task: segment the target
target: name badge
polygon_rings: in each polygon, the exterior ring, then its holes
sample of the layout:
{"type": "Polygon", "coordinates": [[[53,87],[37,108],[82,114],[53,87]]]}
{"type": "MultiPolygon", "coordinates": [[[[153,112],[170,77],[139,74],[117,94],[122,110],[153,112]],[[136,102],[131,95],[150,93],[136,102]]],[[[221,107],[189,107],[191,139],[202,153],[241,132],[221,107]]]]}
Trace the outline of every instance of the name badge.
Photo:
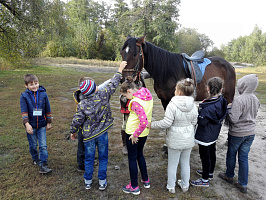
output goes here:
{"type": "Polygon", "coordinates": [[[42,116],[42,109],[36,109],[34,110],[33,111],[33,116],[42,116]]]}

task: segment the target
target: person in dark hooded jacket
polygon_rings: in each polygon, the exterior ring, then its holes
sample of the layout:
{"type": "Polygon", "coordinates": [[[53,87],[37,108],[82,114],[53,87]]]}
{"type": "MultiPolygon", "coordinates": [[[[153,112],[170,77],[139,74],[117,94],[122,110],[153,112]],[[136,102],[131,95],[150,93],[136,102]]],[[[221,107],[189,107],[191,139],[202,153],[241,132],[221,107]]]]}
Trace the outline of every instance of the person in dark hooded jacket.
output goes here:
{"type": "Polygon", "coordinates": [[[195,172],[203,177],[199,179],[194,181],[191,181],[191,185],[196,186],[205,187],[209,187],[209,180],[212,180],[216,161],[216,142],[218,138],[221,129],[222,123],[226,116],[227,110],[227,103],[226,99],[222,95],[223,81],[220,77],[214,77],[208,80],[207,87],[207,91],[209,94],[209,98],[204,100],[203,102],[199,104],[199,108],[198,125],[195,136],[195,141],[199,146],[199,152],[202,163],[202,171],[198,170],[195,172]]]}

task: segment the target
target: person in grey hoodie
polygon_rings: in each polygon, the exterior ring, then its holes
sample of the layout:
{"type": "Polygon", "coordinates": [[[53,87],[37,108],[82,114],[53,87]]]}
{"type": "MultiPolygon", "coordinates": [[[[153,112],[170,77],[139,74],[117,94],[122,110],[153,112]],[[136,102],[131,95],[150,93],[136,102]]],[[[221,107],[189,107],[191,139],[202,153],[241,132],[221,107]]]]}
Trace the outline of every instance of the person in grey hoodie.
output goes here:
{"type": "Polygon", "coordinates": [[[256,120],[257,115],[260,104],[258,98],[254,94],[255,91],[259,83],[258,78],[256,74],[251,74],[242,77],[238,80],[237,84],[237,88],[240,95],[234,99],[231,105],[229,103],[228,112],[229,125],[228,142],[228,147],[226,159],[226,171],[224,174],[223,172],[219,173],[219,177],[225,180],[230,183],[233,183],[234,172],[236,163],[236,155],[238,154],[239,171],[238,172],[238,183],[235,184],[240,190],[243,193],[247,193],[248,175],[248,155],[255,136],[255,132],[256,120]]]}
{"type": "Polygon", "coordinates": [[[178,82],[176,86],[175,95],[171,100],[168,105],[165,112],[165,118],[159,121],[154,121],[149,124],[147,128],[158,128],[167,129],[166,136],[166,142],[168,149],[168,168],[167,172],[168,176],[167,186],[166,187],[170,193],[175,193],[176,175],[177,171],[177,167],[180,161],[181,171],[181,180],[178,180],[178,184],[181,188],[183,192],[187,191],[189,187],[190,171],[190,155],[192,148],[195,144],[194,139],[194,130],[196,123],[197,125],[198,110],[194,102],[194,97],[192,96],[194,93],[194,84],[192,79],[187,78],[178,82]]]}

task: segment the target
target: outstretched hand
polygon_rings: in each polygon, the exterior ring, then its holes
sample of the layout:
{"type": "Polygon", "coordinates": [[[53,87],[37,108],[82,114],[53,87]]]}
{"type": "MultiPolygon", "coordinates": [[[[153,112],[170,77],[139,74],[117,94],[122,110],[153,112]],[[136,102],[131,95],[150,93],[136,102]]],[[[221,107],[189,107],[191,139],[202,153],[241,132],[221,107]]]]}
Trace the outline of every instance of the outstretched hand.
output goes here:
{"type": "Polygon", "coordinates": [[[130,139],[133,145],[137,143],[138,141],[138,137],[136,137],[132,134],[129,138],[129,141],[130,139]]]}
{"type": "Polygon", "coordinates": [[[127,64],[127,61],[122,61],[118,70],[121,74],[123,70],[126,66],[127,64]]]}

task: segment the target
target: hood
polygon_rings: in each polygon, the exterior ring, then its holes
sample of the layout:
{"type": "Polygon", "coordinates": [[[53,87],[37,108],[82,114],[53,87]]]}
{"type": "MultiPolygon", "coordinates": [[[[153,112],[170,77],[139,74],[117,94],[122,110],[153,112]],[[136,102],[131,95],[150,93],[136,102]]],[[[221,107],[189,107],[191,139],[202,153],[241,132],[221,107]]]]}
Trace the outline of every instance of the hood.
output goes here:
{"type": "MultiPolygon", "coordinates": [[[[41,92],[46,92],[46,89],[42,86],[40,85],[38,90],[36,91],[41,92]]],[[[25,92],[31,93],[33,91],[31,91],[27,88],[25,92]]]]}
{"type": "Polygon", "coordinates": [[[81,92],[79,88],[78,90],[77,90],[73,93],[73,97],[75,101],[77,104],[82,100],[84,99],[84,96],[81,92]]]}
{"type": "Polygon", "coordinates": [[[212,100],[209,99],[204,101],[205,102],[200,104],[200,106],[203,108],[211,105],[212,104],[214,105],[210,107],[212,108],[212,109],[206,117],[207,117],[214,122],[213,123],[219,124],[225,119],[227,111],[227,102],[225,98],[221,95],[216,99],[212,100]]]}
{"type": "Polygon", "coordinates": [[[239,94],[248,93],[254,93],[254,92],[256,89],[259,83],[258,78],[259,77],[255,74],[251,74],[244,76],[238,80],[237,85],[237,87],[239,94]]]}
{"type": "Polygon", "coordinates": [[[188,112],[192,110],[194,106],[194,98],[191,96],[174,96],[173,98],[172,96],[171,102],[175,105],[182,111],[184,112],[188,112]]]}
{"type": "Polygon", "coordinates": [[[136,97],[137,97],[145,101],[147,101],[152,100],[152,96],[150,92],[147,88],[141,87],[143,88],[141,88],[136,92],[132,95],[136,97]]]}

